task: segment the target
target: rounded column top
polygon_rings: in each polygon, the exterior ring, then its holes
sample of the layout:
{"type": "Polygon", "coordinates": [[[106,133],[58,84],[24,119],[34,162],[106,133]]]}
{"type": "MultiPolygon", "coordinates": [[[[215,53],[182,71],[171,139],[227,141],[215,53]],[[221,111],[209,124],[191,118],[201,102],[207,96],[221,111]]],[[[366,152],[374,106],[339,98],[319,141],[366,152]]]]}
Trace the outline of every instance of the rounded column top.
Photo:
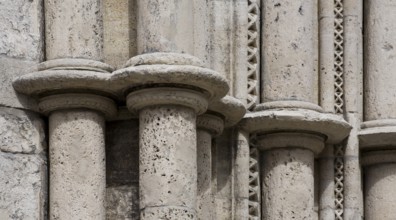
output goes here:
{"type": "Polygon", "coordinates": [[[247,113],[241,123],[241,127],[249,132],[261,134],[265,134],[277,132],[292,132],[316,134],[324,137],[325,142],[331,144],[335,144],[339,143],[346,138],[349,134],[351,127],[342,117],[333,114],[321,113],[316,111],[305,109],[284,109],[282,110],[277,109],[273,110],[269,110],[247,113]]]}
{"type": "Polygon", "coordinates": [[[153,88],[147,88],[138,90],[132,92],[128,95],[126,100],[128,109],[133,113],[137,113],[141,109],[151,106],[160,105],[178,105],[188,107],[194,109],[197,114],[201,114],[205,112],[208,105],[207,96],[201,92],[190,89],[179,88],[175,87],[157,87],[153,88]]]}
{"type": "Polygon", "coordinates": [[[47,115],[54,111],[70,109],[87,109],[92,110],[103,113],[106,118],[110,118],[114,117],[117,113],[117,108],[115,102],[111,99],[98,95],[89,94],[67,93],[65,94],[52,95],[39,99],[39,110],[43,113],[47,115]]]}
{"type": "Polygon", "coordinates": [[[239,100],[231,96],[228,96],[228,95],[217,101],[210,103],[208,109],[213,112],[214,112],[223,116],[224,118],[225,127],[230,127],[236,124],[242,119],[246,112],[246,109],[243,103],[239,100]]]}
{"type": "Polygon", "coordinates": [[[187,54],[167,53],[152,53],[136,56],[129,60],[125,68],[113,72],[111,79],[115,89],[124,93],[128,93],[136,88],[152,87],[160,85],[162,87],[168,87],[191,88],[195,90],[200,90],[208,95],[208,100],[211,101],[219,100],[227,94],[229,87],[226,79],[218,73],[212,70],[203,67],[202,63],[199,59],[187,54]]]}
{"type": "Polygon", "coordinates": [[[212,136],[213,137],[220,135],[223,131],[224,127],[224,120],[220,117],[219,116],[208,113],[207,113],[197,117],[197,128],[207,130],[212,136]]]}

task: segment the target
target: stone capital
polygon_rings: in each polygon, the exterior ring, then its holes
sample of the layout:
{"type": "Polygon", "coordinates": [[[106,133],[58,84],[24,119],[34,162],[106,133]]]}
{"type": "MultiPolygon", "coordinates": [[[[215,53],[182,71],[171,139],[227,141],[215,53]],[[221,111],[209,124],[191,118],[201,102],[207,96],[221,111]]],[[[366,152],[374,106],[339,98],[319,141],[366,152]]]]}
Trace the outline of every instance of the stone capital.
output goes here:
{"type": "Polygon", "coordinates": [[[321,107],[313,107],[310,105],[306,105],[305,108],[299,108],[293,105],[285,105],[285,102],[280,105],[257,106],[258,111],[247,113],[241,123],[242,128],[249,132],[261,135],[284,132],[289,133],[293,132],[302,134],[317,135],[318,137],[322,137],[324,142],[330,144],[335,144],[339,143],[346,138],[349,134],[351,127],[341,116],[321,112],[313,109],[321,107]]]}
{"type": "Polygon", "coordinates": [[[220,135],[223,131],[224,127],[224,119],[219,116],[214,114],[207,113],[197,117],[197,127],[198,129],[202,129],[208,131],[212,136],[213,137],[220,135]]]}

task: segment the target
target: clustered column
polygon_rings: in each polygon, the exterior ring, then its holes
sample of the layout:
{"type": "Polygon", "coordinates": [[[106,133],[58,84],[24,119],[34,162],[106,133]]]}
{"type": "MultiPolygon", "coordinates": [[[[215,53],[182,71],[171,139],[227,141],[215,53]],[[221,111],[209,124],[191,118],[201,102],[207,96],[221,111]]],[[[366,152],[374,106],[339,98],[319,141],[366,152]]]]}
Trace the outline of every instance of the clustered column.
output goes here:
{"type": "Polygon", "coordinates": [[[132,58],[127,62],[126,67],[113,73],[114,84],[124,86],[124,92],[127,96],[126,101],[129,110],[138,114],[140,123],[139,134],[140,158],[139,177],[140,191],[140,219],[197,219],[196,207],[197,203],[197,126],[196,121],[197,115],[203,114],[206,110],[209,102],[220,100],[227,92],[229,88],[224,77],[213,71],[205,68],[200,60],[190,55],[194,52],[193,36],[194,32],[193,5],[190,0],[177,0],[173,1],[159,0],[152,1],[140,1],[138,5],[138,53],[143,54],[132,58]]]}
{"type": "Polygon", "coordinates": [[[314,157],[322,151],[326,143],[337,143],[343,140],[348,134],[350,127],[342,118],[332,114],[324,113],[318,102],[318,46],[317,1],[291,0],[276,2],[268,0],[264,0],[262,12],[262,60],[263,66],[261,74],[262,84],[261,94],[262,103],[256,106],[253,113],[248,113],[244,120],[243,126],[247,131],[257,134],[258,147],[262,152],[262,162],[261,166],[262,178],[262,215],[267,219],[314,219],[314,157]]]}
{"type": "Polygon", "coordinates": [[[94,220],[105,219],[105,189],[106,185],[105,172],[105,152],[104,137],[105,117],[113,117],[117,111],[115,103],[110,97],[114,97],[112,92],[107,90],[106,81],[112,71],[111,67],[101,62],[103,45],[101,4],[101,0],[85,0],[65,1],[49,0],[45,2],[46,55],[47,61],[39,65],[39,72],[32,73],[21,77],[14,81],[14,87],[17,91],[34,96],[39,98],[39,108],[41,112],[49,116],[49,204],[49,219],[90,219],[94,220]]]}
{"type": "Polygon", "coordinates": [[[365,219],[369,220],[380,219],[386,220],[394,219],[396,215],[396,199],[394,196],[396,180],[396,114],[395,112],[396,104],[393,98],[396,96],[396,91],[394,84],[396,77],[395,73],[396,63],[394,58],[396,54],[395,50],[396,42],[395,36],[396,32],[396,15],[394,12],[396,6],[394,2],[390,0],[376,1],[370,0],[365,2],[365,43],[365,75],[364,108],[364,122],[362,125],[362,130],[359,135],[361,152],[361,162],[364,169],[364,201],[365,219]]]}
{"type": "Polygon", "coordinates": [[[215,211],[215,205],[214,207],[215,200],[213,192],[212,175],[212,146],[212,139],[221,134],[224,128],[233,126],[242,119],[246,111],[246,110],[242,102],[237,99],[230,96],[227,96],[218,101],[209,104],[209,110],[204,114],[197,118],[197,149],[198,155],[197,159],[198,173],[198,201],[197,206],[198,218],[203,220],[216,218],[215,211]]]}

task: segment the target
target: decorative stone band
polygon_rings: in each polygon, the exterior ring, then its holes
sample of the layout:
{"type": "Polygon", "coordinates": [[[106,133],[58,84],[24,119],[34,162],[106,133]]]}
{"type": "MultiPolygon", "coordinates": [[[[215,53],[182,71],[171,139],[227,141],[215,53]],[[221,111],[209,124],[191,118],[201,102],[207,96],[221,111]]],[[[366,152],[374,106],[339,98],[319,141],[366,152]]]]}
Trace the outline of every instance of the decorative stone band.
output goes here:
{"type": "Polygon", "coordinates": [[[114,117],[117,113],[117,109],[116,105],[114,101],[108,98],[102,96],[90,94],[73,94],[70,93],[66,94],[52,95],[39,99],[39,110],[47,115],[54,111],[60,110],[71,109],[88,109],[100,112],[104,114],[106,118],[114,117]]]}
{"type": "Polygon", "coordinates": [[[282,132],[278,133],[274,133],[262,135],[258,135],[257,138],[259,149],[263,151],[268,150],[275,148],[279,148],[298,147],[304,146],[315,153],[316,155],[320,153],[324,148],[325,144],[324,143],[324,137],[320,135],[315,134],[303,133],[282,132]]]}
{"type": "Polygon", "coordinates": [[[360,149],[364,151],[369,150],[378,150],[391,149],[395,149],[396,145],[396,119],[384,119],[380,120],[367,121],[361,124],[361,129],[362,129],[359,133],[359,145],[360,149]]]}
{"type": "Polygon", "coordinates": [[[207,130],[212,136],[213,137],[220,135],[223,131],[224,127],[224,120],[218,116],[211,114],[206,113],[197,117],[197,128],[207,130]]]}
{"type": "Polygon", "coordinates": [[[242,102],[235,98],[231,96],[226,96],[218,101],[213,102],[209,104],[209,110],[218,113],[216,114],[221,114],[224,118],[225,127],[230,127],[236,124],[242,119],[246,112],[246,108],[242,102]]]}
{"type": "Polygon", "coordinates": [[[134,57],[127,61],[125,67],[135,66],[146,65],[153,65],[157,64],[172,65],[189,65],[193,66],[202,67],[204,68],[204,65],[202,61],[195,57],[187,54],[171,53],[157,52],[159,53],[151,53],[138,56],[134,57]]]}
{"type": "Polygon", "coordinates": [[[351,126],[340,116],[325,113],[321,113],[316,111],[303,109],[284,109],[282,110],[270,110],[247,113],[240,124],[242,128],[251,133],[261,134],[268,134],[282,132],[292,132],[310,134],[316,134],[320,136],[323,136],[326,143],[333,144],[339,143],[348,136],[351,129],[351,126]]]}
{"type": "Polygon", "coordinates": [[[203,93],[193,90],[181,88],[163,87],[159,87],[155,88],[148,88],[135,91],[130,93],[127,97],[127,105],[128,109],[132,112],[137,112],[141,109],[149,106],[162,105],[179,105],[187,107],[194,109],[197,114],[202,114],[206,111],[208,104],[207,98],[203,93]]]}
{"type": "Polygon", "coordinates": [[[396,150],[377,150],[373,151],[367,151],[362,153],[361,160],[360,159],[362,167],[363,166],[368,166],[385,163],[396,163],[396,150]]]}

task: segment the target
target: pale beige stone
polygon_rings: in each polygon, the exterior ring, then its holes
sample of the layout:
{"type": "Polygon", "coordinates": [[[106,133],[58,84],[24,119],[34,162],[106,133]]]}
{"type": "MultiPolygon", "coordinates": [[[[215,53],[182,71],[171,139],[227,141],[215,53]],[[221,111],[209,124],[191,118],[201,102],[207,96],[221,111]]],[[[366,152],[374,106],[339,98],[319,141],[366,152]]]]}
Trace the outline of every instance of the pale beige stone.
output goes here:
{"type": "Polygon", "coordinates": [[[180,106],[175,106],[169,105],[147,107],[141,110],[139,114],[140,128],[140,199],[141,219],[160,219],[166,217],[170,219],[196,219],[197,173],[196,122],[196,118],[194,110],[188,107],[180,106]]]}
{"type": "Polygon", "coordinates": [[[318,104],[318,63],[317,50],[318,46],[317,42],[318,28],[316,24],[317,18],[317,1],[306,1],[302,0],[290,1],[284,1],[266,0],[263,2],[262,15],[262,44],[263,54],[262,73],[262,89],[261,87],[262,102],[266,102],[282,100],[298,100],[318,104]]]}
{"type": "Polygon", "coordinates": [[[111,186],[106,189],[106,220],[116,220],[120,219],[127,220],[139,220],[139,188],[136,186],[111,186]]]}
{"type": "Polygon", "coordinates": [[[48,198],[47,185],[48,178],[47,175],[47,163],[46,154],[20,154],[0,152],[0,201],[0,218],[6,220],[33,219],[41,220],[42,219],[47,219],[48,198]]]}
{"type": "Polygon", "coordinates": [[[43,7],[43,0],[34,0],[30,1],[20,0],[15,0],[11,1],[5,0],[1,0],[0,3],[0,55],[9,57],[18,58],[39,62],[44,59],[44,37],[43,30],[44,32],[43,7]]]}
{"type": "Polygon", "coordinates": [[[106,188],[105,169],[104,122],[104,117],[98,112],[87,110],[62,110],[51,113],[49,120],[49,140],[50,150],[49,154],[50,164],[50,180],[49,184],[50,206],[50,219],[93,219],[98,220],[100,219],[105,220],[105,192],[106,188]]]}
{"type": "Polygon", "coordinates": [[[396,201],[394,195],[395,186],[396,182],[396,167],[395,163],[385,163],[383,164],[378,164],[370,166],[365,168],[365,213],[365,219],[370,220],[374,220],[379,219],[388,220],[393,219],[396,215],[395,208],[396,201]]]}
{"type": "Polygon", "coordinates": [[[313,168],[314,164],[313,157],[314,159],[313,152],[305,149],[298,149],[276,149],[264,152],[262,160],[264,164],[262,171],[262,180],[263,194],[262,192],[263,206],[262,212],[265,218],[276,220],[279,219],[313,219],[314,212],[313,208],[314,204],[314,189],[313,168]]]}
{"type": "Polygon", "coordinates": [[[103,35],[102,4],[102,0],[76,0],[71,2],[67,1],[48,0],[44,2],[45,11],[46,41],[46,57],[48,60],[64,58],[82,58],[103,61],[103,35]]]}

